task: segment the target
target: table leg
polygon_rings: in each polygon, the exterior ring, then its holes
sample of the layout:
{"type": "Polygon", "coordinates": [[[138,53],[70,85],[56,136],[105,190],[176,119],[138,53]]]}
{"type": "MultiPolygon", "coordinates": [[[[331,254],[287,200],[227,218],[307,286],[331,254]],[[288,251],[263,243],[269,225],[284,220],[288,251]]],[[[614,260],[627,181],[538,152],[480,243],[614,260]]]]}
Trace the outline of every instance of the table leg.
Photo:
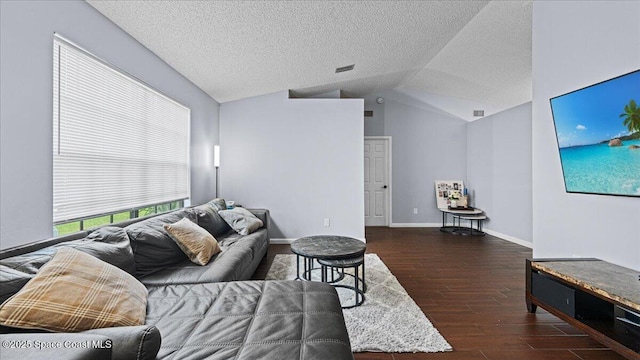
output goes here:
{"type": "Polygon", "coordinates": [[[532,295],[532,275],[531,260],[526,258],[525,263],[525,300],[527,309],[529,313],[535,313],[537,309],[537,305],[533,303],[531,299],[532,295]]]}
{"type": "Polygon", "coordinates": [[[356,306],[358,304],[359,286],[359,277],[358,270],[359,266],[355,266],[354,269],[354,274],[355,274],[354,278],[355,296],[355,302],[356,306]]]}
{"type": "Polygon", "coordinates": [[[307,280],[308,282],[310,279],[310,274],[309,259],[305,257],[304,262],[304,269],[303,278],[307,280]]]}

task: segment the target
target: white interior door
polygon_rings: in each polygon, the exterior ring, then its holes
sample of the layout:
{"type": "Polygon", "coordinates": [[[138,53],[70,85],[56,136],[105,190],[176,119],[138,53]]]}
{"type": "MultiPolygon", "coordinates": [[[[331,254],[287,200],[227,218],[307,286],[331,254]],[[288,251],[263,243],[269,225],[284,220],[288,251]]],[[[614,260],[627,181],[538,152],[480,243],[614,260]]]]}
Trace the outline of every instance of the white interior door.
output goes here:
{"type": "Polygon", "coordinates": [[[388,226],[389,189],[389,139],[365,139],[364,146],[364,177],[365,181],[364,188],[365,210],[365,226],[388,226]]]}

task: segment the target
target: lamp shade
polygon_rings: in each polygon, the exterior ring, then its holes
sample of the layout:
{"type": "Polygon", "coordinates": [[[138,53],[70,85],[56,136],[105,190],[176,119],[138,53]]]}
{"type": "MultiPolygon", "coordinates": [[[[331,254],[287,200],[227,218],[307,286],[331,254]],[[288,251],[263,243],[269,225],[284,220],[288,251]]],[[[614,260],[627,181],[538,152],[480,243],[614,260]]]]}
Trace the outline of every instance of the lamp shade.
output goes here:
{"type": "Polygon", "coordinates": [[[214,148],[214,167],[216,167],[216,168],[220,166],[220,147],[219,145],[215,145],[214,148]]]}

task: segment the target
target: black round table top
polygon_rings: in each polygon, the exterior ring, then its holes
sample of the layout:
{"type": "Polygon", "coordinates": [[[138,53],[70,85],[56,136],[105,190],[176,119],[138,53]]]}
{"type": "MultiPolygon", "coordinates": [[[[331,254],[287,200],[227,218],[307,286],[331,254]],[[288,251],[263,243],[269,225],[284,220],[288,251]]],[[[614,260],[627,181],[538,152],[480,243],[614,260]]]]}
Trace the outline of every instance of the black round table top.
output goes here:
{"type": "Polygon", "coordinates": [[[348,237],[332,235],[318,235],[299,238],[291,243],[291,251],[295,254],[310,258],[331,259],[338,259],[351,258],[363,255],[366,249],[365,243],[356,239],[348,237]]]}

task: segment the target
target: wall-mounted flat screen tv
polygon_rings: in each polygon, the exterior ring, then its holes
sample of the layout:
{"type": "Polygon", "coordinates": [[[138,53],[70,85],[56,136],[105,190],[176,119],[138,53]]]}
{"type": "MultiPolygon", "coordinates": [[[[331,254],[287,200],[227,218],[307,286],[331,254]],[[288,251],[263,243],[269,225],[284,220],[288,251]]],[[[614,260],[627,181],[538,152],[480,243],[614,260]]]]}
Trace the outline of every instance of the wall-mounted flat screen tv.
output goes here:
{"type": "Polygon", "coordinates": [[[630,73],[555,97],[550,100],[566,191],[570,193],[582,193],[640,197],[640,69],[630,73]]]}

